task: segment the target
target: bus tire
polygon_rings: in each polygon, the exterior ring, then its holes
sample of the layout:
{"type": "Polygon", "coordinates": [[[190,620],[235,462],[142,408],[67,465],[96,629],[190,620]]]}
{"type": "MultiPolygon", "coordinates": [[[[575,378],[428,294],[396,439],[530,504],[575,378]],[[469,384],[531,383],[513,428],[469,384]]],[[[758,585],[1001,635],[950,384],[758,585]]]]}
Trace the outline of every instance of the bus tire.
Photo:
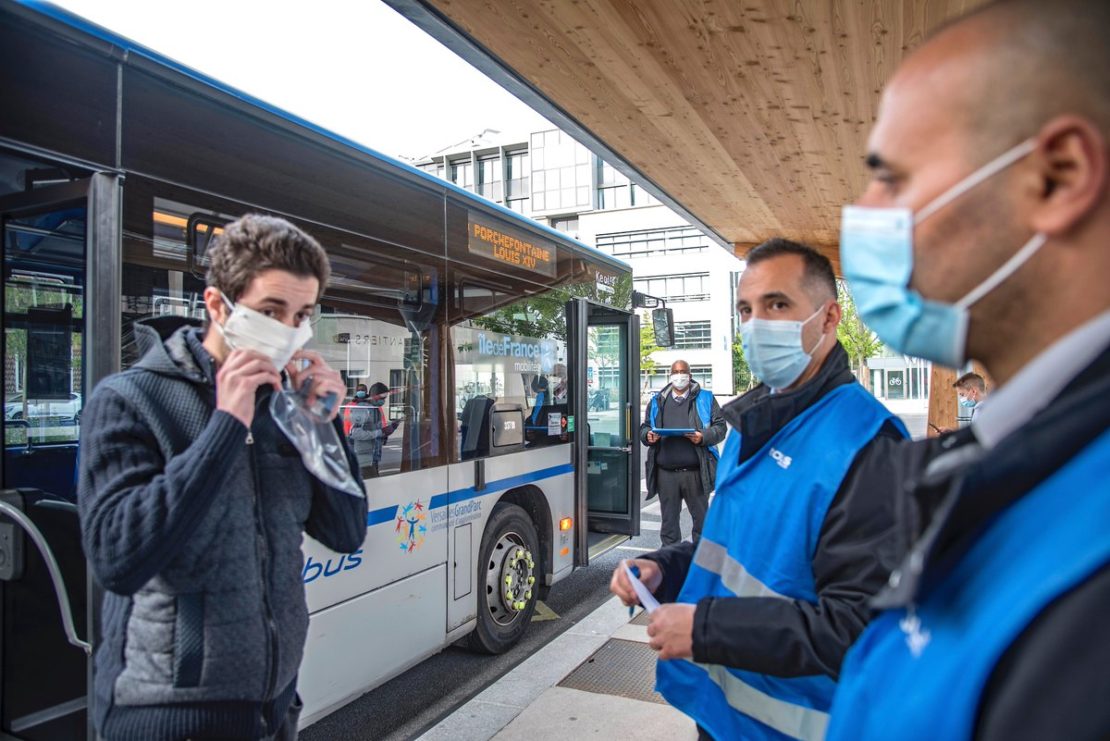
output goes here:
{"type": "Polygon", "coordinates": [[[534,523],[523,509],[515,504],[501,503],[495,507],[483,534],[477,571],[478,611],[476,629],[466,636],[466,646],[473,651],[491,654],[502,654],[516,644],[530,623],[538,597],[541,579],[538,574],[539,542],[534,523]]]}

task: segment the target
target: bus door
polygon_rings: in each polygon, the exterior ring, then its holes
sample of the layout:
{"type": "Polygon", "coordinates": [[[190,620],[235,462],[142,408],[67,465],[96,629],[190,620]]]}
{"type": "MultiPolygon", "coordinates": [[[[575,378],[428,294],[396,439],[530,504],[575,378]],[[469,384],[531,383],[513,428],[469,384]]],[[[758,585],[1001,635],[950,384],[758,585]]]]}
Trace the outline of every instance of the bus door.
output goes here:
{"type": "Polygon", "coordinates": [[[3,291],[4,447],[0,501],[0,736],[24,739],[91,738],[86,709],[91,677],[88,650],[94,596],[80,542],[76,502],[77,459],[82,405],[94,382],[118,365],[118,309],[118,191],[117,177],[97,174],[91,178],[50,185],[0,197],[0,231],[3,241],[3,291]],[[89,289],[93,274],[105,276],[99,291],[89,289]]]}
{"type": "Polygon", "coordinates": [[[639,389],[639,321],[635,314],[582,299],[575,299],[567,303],[571,386],[570,393],[575,429],[575,453],[576,521],[587,525],[575,528],[575,566],[586,566],[590,560],[640,532],[640,446],[638,439],[640,420],[639,389]]]}

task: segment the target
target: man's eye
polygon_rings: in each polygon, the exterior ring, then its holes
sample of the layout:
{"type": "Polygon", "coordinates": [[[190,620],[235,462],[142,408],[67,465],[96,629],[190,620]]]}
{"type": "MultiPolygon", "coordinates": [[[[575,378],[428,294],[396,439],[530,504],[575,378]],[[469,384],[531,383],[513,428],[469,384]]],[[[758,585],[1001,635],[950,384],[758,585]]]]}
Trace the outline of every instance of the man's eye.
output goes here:
{"type": "Polygon", "coordinates": [[[266,317],[275,318],[277,313],[272,309],[263,309],[261,313],[266,317]]]}
{"type": "Polygon", "coordinates": [[[783,310],[787,308],[788,304],[782,301],[777,301],[772,303],[771,308],[775,310],[783,310]]]}

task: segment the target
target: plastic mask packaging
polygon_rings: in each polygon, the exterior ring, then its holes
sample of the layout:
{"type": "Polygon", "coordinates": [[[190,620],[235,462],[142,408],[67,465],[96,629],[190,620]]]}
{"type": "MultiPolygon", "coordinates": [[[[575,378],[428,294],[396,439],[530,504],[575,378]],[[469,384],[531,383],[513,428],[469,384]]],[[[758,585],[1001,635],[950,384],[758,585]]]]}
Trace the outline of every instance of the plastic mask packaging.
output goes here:
{"type": "Polygon", "coordinates": [[[329,420],[330,410],[338,399],[331,393],[327,398],[310,405],[307,399],[312,379],[305,379],[300,391],[294,391],[288,388],[273,394],[270,403],[271,415],[278,427],[300,453],[302,461],[309,472],[326,485],[355,497],[365,497],[362,487],[353,476],[349,466],[345,445],[341,440],[333,422],[329,420]]]}

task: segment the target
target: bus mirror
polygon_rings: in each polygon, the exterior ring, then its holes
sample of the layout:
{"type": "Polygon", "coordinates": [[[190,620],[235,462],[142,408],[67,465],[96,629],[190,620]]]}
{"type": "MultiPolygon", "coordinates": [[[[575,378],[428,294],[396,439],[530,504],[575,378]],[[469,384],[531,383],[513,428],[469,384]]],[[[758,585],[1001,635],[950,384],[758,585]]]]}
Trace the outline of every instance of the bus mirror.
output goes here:
{"type": "Polygon", "coordinates": [[[674,333],[673,310],[668,308],[655,308],[651,313],[654,332],[655,344],[662,348],[666,348],[671,347],[675,344],[674,339],[674,333]]]}
{"type": "Polygon", "coordinates": [[[190,273],[196,277],[205,278],[205,272],[202,268],[206,269],[209,263],[207,252],[213,238],[223,232],[224,225],[231,219],[222,221],[203,213],[193,213],[187,221],[187,264],[190,273]]]}

